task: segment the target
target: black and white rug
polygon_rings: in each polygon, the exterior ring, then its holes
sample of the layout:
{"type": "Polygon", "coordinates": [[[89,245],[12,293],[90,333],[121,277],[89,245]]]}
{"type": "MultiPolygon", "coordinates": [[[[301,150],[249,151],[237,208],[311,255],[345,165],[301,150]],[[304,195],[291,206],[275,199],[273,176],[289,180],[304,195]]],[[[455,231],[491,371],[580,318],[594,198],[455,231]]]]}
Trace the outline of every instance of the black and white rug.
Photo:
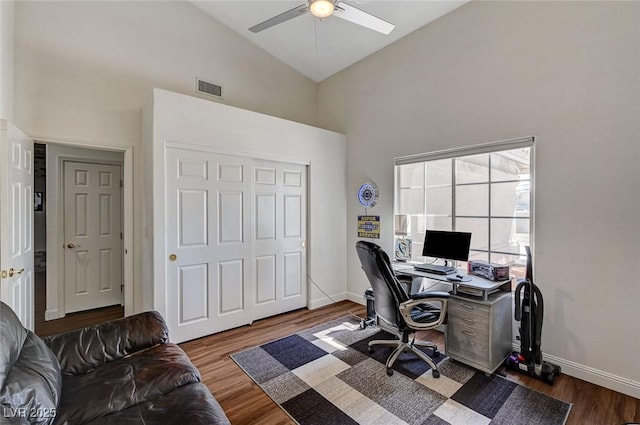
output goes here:
{"type": "Polygon", "coordinates": [[[299,424],[352,424],[381,425],[404,424],[427,425],[480,425],[493,424],[516,425],[561,425],[566,422],[571,405],[494,375],[488,376],[442,355],[437,361],[441,375],[439,379],[433,379],[429,366],[409,353],[402,354],[394,367],[395,371],[392,377],[387,376],[384,362],[390,353],[390,347],[376,347],[374,353],[368,354],[367,343],[374,339],[389,339],[393,337],[375,328],[360,329],[356,320],[347,317],[232,355],[232,359],[278,404],[299,424]]]}

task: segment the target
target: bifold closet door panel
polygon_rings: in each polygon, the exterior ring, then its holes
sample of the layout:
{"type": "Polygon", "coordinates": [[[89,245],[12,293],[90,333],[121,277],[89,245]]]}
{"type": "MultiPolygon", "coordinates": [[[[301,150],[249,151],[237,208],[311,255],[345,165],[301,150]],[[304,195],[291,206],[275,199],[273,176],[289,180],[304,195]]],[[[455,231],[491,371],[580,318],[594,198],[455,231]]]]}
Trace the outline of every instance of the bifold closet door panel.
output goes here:
{"type": "Polygon", "coordinates": [[[176,148],[166,148],[166,225],[167,247],[166,257],[167,277],[167,320],[172,341],[184,341],[250,323],[252,319],[247,288],[250,277],[251,242],[250,233],[250,159],[176,148]]]}
{"type": "Polygon", "coordinates": [[[255,296],[253,303],[254,320],[307,306],[306,251],[306,166],[299,164],[260,160],[253,160],[253,220],[254,226],[253,253],[254,276],[252,292],[255,296]]]}

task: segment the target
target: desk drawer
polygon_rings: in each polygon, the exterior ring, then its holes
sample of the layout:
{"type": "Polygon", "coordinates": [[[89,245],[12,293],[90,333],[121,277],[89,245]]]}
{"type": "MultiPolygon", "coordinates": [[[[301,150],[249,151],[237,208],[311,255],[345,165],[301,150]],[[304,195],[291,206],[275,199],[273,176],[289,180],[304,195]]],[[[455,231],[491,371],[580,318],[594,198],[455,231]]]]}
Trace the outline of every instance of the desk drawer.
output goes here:
{"type": "Polygon", "coordinates": [[[453,296],[449,299],[447,325],[445,339],[445,352],[454,359],[463,362],[488,373],[493,373],[500,365],[511,350],[511,307],[512,297],[510,293],[498,293],[490,296],[488,300],[483,300],[458,296],[453,296]]]}
{"type": "Polygon", "coordinates": [[[451,312],[450,316],[457,317],[461,316],[466,317],[474,317],[478,319],[483,319],[487,324],[490,316],[490,307],[486,305],[475,303],[457,299],[450,299],[448,308],[451,312]]]}
{"type": "Polygon", "coordinates": [[[487,324],[468,324],[461,320],[448,321],[446,336],[446,352],[455,355],[466,358],[475,363],[488,367],[490,354],[489,345],[489,329],[487,324]]]}

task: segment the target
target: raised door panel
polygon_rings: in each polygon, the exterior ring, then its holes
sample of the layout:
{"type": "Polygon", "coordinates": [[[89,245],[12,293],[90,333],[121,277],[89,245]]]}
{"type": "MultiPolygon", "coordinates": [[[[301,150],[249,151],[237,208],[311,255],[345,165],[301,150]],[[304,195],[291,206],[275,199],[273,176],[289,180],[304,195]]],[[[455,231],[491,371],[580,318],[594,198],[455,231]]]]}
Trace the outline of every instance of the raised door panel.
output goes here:
{"type": "Polygon", "coordinates": [[[276,193],[257,193],[255,196],[255,203],[256,207],[255,222],[256,235],[255,236],[257,240],[274,240],[276,237],[276,193]]]}
{"type": "Polygon", "coordinates": [[[263,256],[256,257],[255,264],[256,299],[256,304],[274,303],[276,299],[276,255],[265,255],[263,256]]]}
{"type": "Polygon", "coordinates": [[[288,298],[301,295],[303,282],[301,270],[302,270],[302,262],[301,264],[302,257],[300,252],[295,252],[291,253],[287,253],[283,254],[284,264],[284,298],[288,298]]]}
{"type": "Polygon", "coordinates": [[[178,201],[178,217],[179,247],[203,247],[208,245],[208,191],[200,189],[197,190],[191,189],[189,190],[179,190],[178,201]]]}
{"type": "Polygon", "coordinates": [[[219,225],[218,232],[219,238],[218,243],[222,245],[225,244],[238,244],[243,243],[244,223],[244,193],[241,191],[220,191],[218,194],[218,221],[219,225]]]}
{"type": "Polygon", "coordinates": [[[302,229],[301,224],[303,219],[302,214],[302,199],[301,195],[284,195],[284,238],[301,238],[302,229]]]}
{"type": "Polygon", "coordinates": [[[185,325],[194,322],[208,319],[210,310],[209,301],[209,281],[208,264],[195,264],[179,268],[179,297],[175,300],[179,305],[179,325],[185,325]]]}
{"type": "Polygon", "coordinates": [[[218,311],[220,315],[225,315],[231,313],[237,312],[244,309],[244,265],[241,259],[226,261],[218,263],[218,288],[219,292],[218,301],[219,299],[218,311]]]}

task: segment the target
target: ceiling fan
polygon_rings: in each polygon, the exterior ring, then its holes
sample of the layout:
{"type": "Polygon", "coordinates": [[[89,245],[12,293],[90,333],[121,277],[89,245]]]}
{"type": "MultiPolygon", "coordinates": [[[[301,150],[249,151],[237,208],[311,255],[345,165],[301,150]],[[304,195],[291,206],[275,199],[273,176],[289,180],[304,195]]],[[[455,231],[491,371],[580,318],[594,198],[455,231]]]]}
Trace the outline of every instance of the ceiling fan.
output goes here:
{"type": "Polygon", "coordinates": [[[330,16],[335,16],[359,25],[387,35],[395,28],[395,25],[376,17],[353,6],[338,0],[307,0],[307,4],[303,4],[249,28],[250,31],[257,33],[266,29],[310,12],[314,16],[318,18],[326,18],[330,16]]]}

